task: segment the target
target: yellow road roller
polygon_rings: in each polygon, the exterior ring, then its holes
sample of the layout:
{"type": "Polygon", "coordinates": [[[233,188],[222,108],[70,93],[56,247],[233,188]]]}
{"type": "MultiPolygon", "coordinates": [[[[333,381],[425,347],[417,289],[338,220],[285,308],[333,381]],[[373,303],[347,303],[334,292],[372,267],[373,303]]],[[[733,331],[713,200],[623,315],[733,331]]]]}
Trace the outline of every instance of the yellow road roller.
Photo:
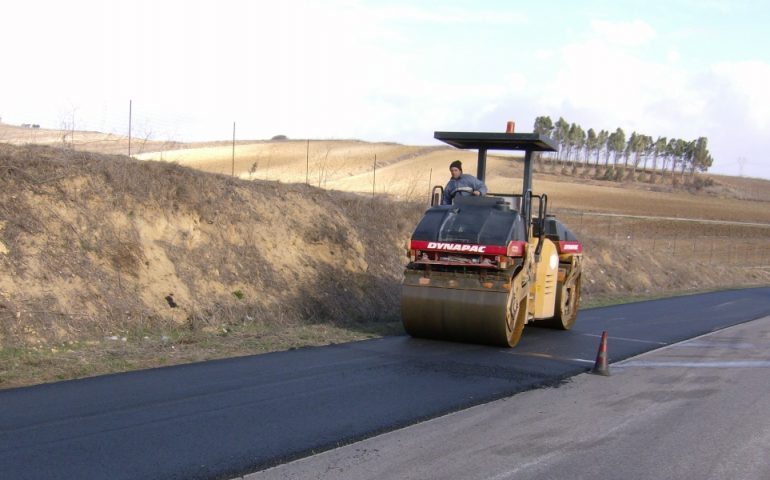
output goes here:
{"type": "Polygon", "coordinates": [[[488,150],[524,151],[524,171],[522,193],[491,193],[481,196],[454,196],[450,202],[442,201],[445,193],[440,185],[433,188],[430,205],[415,229],[408,243],[409,262],[405,269],[401,293],[401,311],[404,329],[414,337],[514,347],[519,341],[526,324],[568,330],[574,325],[580,303],[582,244],[564,224],[548,213],[548,198],[546,194],[535,195],[532,190],[533,153],[557,151],[556,143],[544,135],[533,133],[457,132],[435,132],[435,138],[459,149],[478,150],[477,179],[484,181],[488,150]]]}

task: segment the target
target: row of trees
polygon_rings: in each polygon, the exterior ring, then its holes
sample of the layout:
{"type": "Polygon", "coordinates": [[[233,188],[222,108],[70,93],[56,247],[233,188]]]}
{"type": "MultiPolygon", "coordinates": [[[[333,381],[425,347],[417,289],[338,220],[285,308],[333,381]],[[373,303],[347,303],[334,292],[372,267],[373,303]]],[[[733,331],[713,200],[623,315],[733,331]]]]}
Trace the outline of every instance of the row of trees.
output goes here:
{"type": "MultiPolygon", "coordinates": [[[[574,173],[580,166],[585,170],[594,167],[596,176],[619,180],[624,178],[637,179],[637,170],[649,173],[649,180],[654,182],[656,173],[660,176],[669,174],[674,181],[679,173],[679,181],[684,181],[687,173],[691,181],[696,172],[705,172],[713,164],[713,159],[708,149],[708,141],[706,137],[700,137],[691,141],[674,138],[658,137],[654,140],[652,136],[634,132],[627,138],[623,128],[617,128],[613,133],[603,129],[597,132],[591,127],[586,132],[579,124],[567,122],[562,116],[554,123],[549,116],[538,116],[534,123],[534,132],[544,134],[556,141],[558,145],[558,152],[550,156],[552,169],[559,162],[563,168],[571,168],[574,173]]],[[[539,156],[541,167],[544,156],[539,156]]]]}

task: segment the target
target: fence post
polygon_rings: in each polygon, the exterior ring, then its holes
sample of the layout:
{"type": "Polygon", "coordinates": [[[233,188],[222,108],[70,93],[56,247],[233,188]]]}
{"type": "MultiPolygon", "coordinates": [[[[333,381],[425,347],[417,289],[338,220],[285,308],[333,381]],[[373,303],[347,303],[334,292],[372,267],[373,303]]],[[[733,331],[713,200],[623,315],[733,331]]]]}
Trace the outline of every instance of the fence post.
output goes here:
{"type": "Polygon", "coordinates": [[[676,254],[676,246],[677,234],[675,231],[673,239],[673,245],[672,252],[675,256],[676,254]]]}
{"type": "Polygon", "coordinates": [[[742,261],[742,265],[747,266],[745,265],[750,265],[750,254],[749,245],[746,241],[746,243],[743,243],[743,249],[742,247],[741,251],[743,254],[741,259],[742,261]]]}
{"type": "Polygon", "coordinates": [[[376,153],[374,154],[373,171],[373,184],[372,197],[373,199],[375,195],[376,181],[376,168],[377,164],[376,163],[377,159],[376,157],[376,153]]]}
{"type": "Polygon", "coordinates": [[[232,161],[231,176],[234,177],[234,173],[235,153],[236,129],[236,122],[233,122],[233,129],[232,150],[232,161]]]}
{"type": "Polygon", "coordinates": [[[130,158],[131,154],[131,147],[132,125],[132,100],[130,100],[129,103],[129,112],[128,133],[128,155],[130,158]]]}
{"type": "MultiPolygon", "coordinates": [[[[693,256],[695,256],[696,252],[696,247],[697,243],[696,242],[696,238],[695,234],[691,234],[692,242],[692,248],[693,256]]],[[[694,226],[693,229],[694,231],[694,226]]]]}

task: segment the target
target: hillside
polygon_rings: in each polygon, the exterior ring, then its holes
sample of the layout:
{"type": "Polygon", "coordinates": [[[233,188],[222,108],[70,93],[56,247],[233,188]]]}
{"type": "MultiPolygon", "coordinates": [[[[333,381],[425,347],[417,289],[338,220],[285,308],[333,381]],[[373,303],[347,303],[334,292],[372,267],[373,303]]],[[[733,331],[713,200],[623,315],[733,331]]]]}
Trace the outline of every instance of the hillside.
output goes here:
{"type": "MultiPolygon", "coordinates": [[[[321,189],[300,183],[240,179],[200,171],[174,164],[46,147],[0,145],[0,387],[24,383],[354,339],[400,330],[398,298],[405,244],[426,204],[419,202],[321,189]]],[[[766,251],[767,230],[761,227],[708,225],[695,227],[677,222],[579,215],[565,210],[557,198],[556,210],[584,240],[587,253],[583,301],[732,286],[770,283],[770,259],[766,251]]],[[[570,208],[601,207],[607,210],[630,208],[644,200],[646,214],[672,213],[666,199],[641,190],[629,203],[628,191],[587,184],[570,208]]],[[[692,213],[765,222],[768,214],[750,203],[692,196],[692,213]]],[[[410,160],[402,145],[376,145],[383,157],[410,160]]],[[[553,198],[570,191],[564,182],[555,182],[553,198]]]]}
{"type": "MultiPolygon", "coordinates": [[[[475,153],[458,151],[444,145],[414,146],[391,143],[374,143],[355,140],[292,140],[270,141],[238,140],[234,152],[230,141],[214,141],[189,143],[155,140],[150,136],[135,133],[131,143],[132,156],[144,160],[162,160],[213,173],[230,174],[246,179],[279,180],[283,182],[306,183],[324,188],[369,193],[373,190],[402,198],[423,200],[428,194],[430,185],[443,184],[447,177],[447,166],[452,160],[462,159],[469,174],[475,172],[475,153]],[[376,156],[376,176],[372,175],[376,156]]],[[[586,197],[596,196],[595,186],[674,194],[675,200],[688,197],[684,189],[674,189],[658,178],[654,184],[649,183],[650,172],[642,173],[643,181],[621,182],[597,180],[592,169],[579,169],[575,172],[556,168],[546,160],[539,165],[534,188],[551,193],[566,188],[560,195],[564,205],[576,203],[593,211],[613,211],[617,213],[631,213],[625,209],[640,205],[639,199],[647,196],[641,193],[618,208],[605,205],[582,205],[586,197]]],[[[16,145],[43,145],[97,153],[126,154],[128,150],[128,136],[121,134],[87,131],[21,127],[0,123],[0,142],[16,145]]],[[[719,198],[757,202],[770,202],[770,180],[708,174],[702,176],[708,185],[697,192],[719,198]]],[[[510,191],[512,179],[521,177],[521,161],[512,163],[507,158],[490,154],[489,171],[490,186],[496,191],[510,191]]],[[[725,213],[735,214],[741,204],[736,202],[719,212],[707,212],[712,219],[725,219],[725,213]]],[[[674,202],[660,202],[654,210],[666,209],[669,216],[684,216],[666,205],[678,205],[674,202]]],[[[770,211],[763,205],[744,214],[747,221],[759,211],[770,211]]],[[[431,139],[428,131],[426,142],[431,139]]]]}
{"type": "MultiPolygon", "coordinates": [[[[323,188],[355,192],[387,194],[402,199],[424,201],[429,195],[431,185],[443,185],[448,179],[448,165],[455,159],[462,160],[467,173],[476,173],[476,153],[443,146],[426,147],[344,140],[326,141],[268,141],[237,144],[234,153],[231,145],[190,146],[181,149],[137,155],[139,159],[163,160],[213,173],[229,174],[234,171],[238,178],[305,183],[323,188]]],[[[547,192],[556,208],[576,208],[593,212],[614,213],[770,223],[770,181],[735,177],[709,176],[713,184],[696,192],[675,188],[661,183],[604,181],[593,178],[593,171],[580,169],[574,174],[554,170],[550,164],[540,165],[533,182],[535,193],[547,192]]],[[[487,168],[487,183],[491,192],[519,191],[523,168],[521,159],[489,154],[487,168]]]]}
{"type": "MultiPolygon", "coordinates": [[[[43,145],[61,148],[64,147],[82,151],[111,154],[128,154],[128,135],[91,131],[72,130],[64,129],[36,128],[19,126],[0,123],[0,143],[16,145],[43,145]]],[[[132,154],[140,154],[146,152],[161,151],[185,147],[189,145],[178,142],[152,140],[135,134],[131,142],[132,154]]]]}

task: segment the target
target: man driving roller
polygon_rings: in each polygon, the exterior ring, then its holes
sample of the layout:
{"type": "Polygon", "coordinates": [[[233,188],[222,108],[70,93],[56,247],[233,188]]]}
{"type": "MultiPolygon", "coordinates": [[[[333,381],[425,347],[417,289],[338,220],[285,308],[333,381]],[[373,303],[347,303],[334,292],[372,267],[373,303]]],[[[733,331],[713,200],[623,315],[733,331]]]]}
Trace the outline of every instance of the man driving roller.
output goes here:
{"type": "Polygon", "coordinates": [[[487,192],[487,187],[482,181],[469,174],[463,174],[462,169],[462,164],[459,160],[455,160],[450,165],[451,178],[448,182],[444,190],[442,204],[453,204],[453,199],[457,196],[484,196],[487,192]]]}

